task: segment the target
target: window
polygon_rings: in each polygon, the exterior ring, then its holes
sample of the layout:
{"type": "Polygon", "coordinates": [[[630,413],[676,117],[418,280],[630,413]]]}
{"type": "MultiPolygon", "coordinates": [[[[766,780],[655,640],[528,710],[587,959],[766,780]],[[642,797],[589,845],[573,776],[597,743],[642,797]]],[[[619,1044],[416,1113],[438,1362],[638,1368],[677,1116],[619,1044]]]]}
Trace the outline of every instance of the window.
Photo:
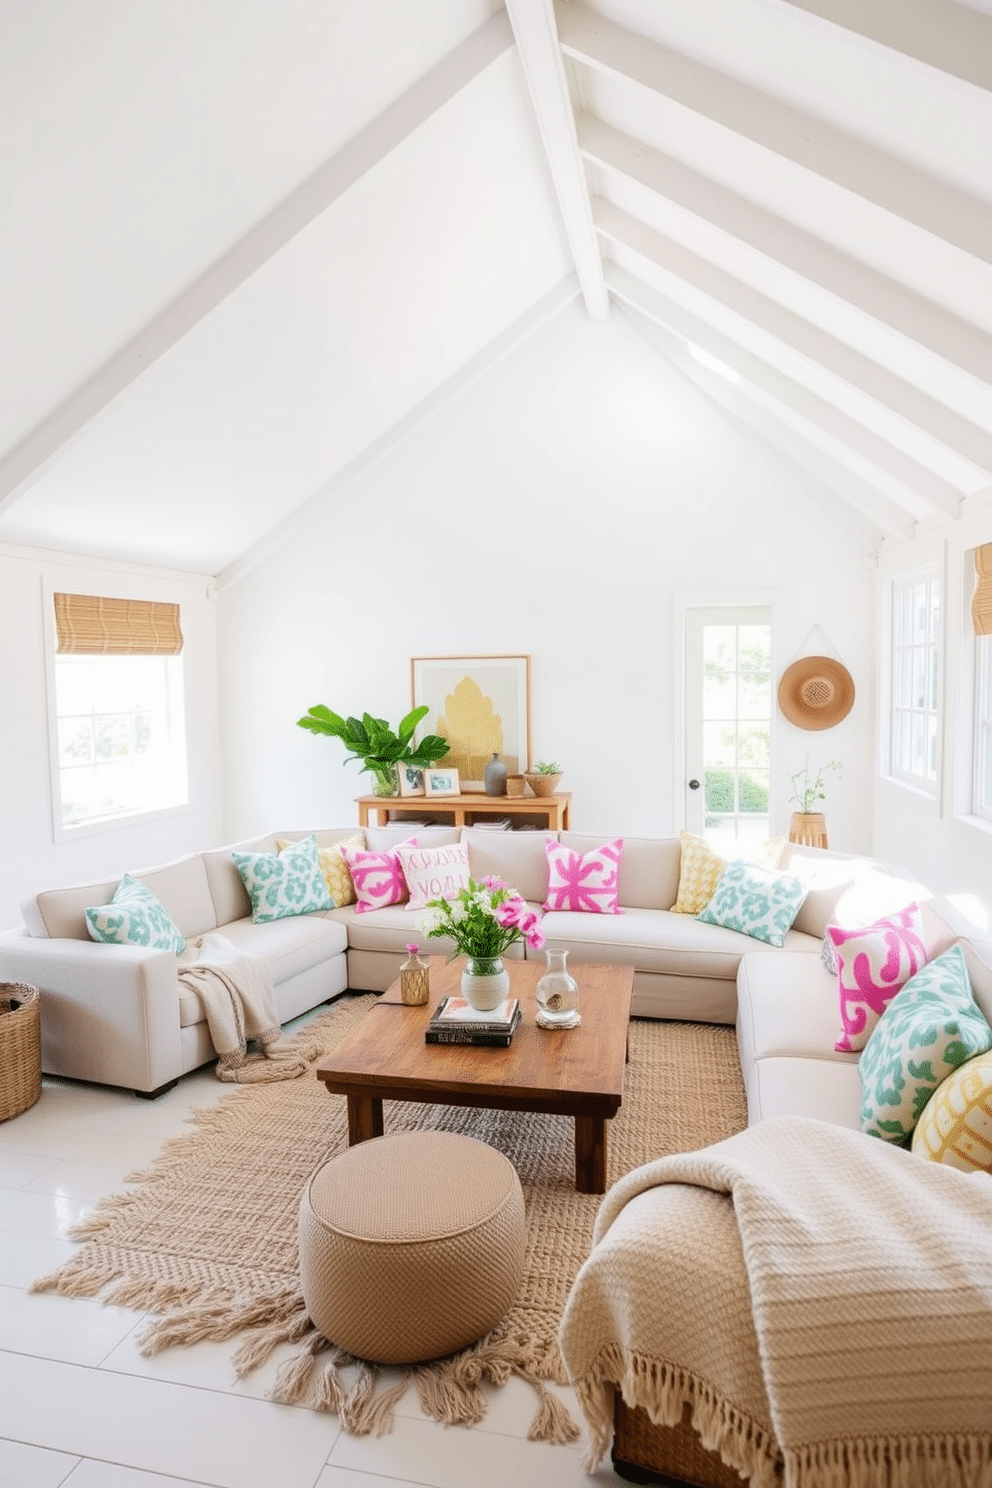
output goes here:
{"type": "Polygon", "coordinates": [[[975,759],[973,782],[974,799],[972,808],[975,815],[992,818],[992,634],[976,637],[975,650],[976,669],[975,688],[975,759]]]}
{"type": "Polygon", "coordinates": [[[772,702],[771,685],[771,619],[768,607],[720,608],[688,612],[686,627],[686,759],[690,768],[686,804],[686,825],[719,850],[733,851],[736,844],[764,839],[769,831],[772,702]]]}
{"type": "Polygon", "coordinates": [[[937,784],[940,686],[939,665],[940,633],[940,579],[934,570],[894,584],[892,626],[892,680],[890,774],[935,793],[937,784]]]}
{"type": "Polygon", "coordinates": [[[974,750],[972,780],[972,810],[975,815],[992,819],[992,543],[977,547],[974,552],[974,587],[971,599],[971,614],[974,633],[975,678],[974,687],[974,750]]]}
{"type": "Polygon", "coordinates": [[[182,639],[177,606],[75,595],[55,594],[56,648],[54,667],[57,822],[65,829],[187,804],[185,732],[182,703],[182,639]]]}

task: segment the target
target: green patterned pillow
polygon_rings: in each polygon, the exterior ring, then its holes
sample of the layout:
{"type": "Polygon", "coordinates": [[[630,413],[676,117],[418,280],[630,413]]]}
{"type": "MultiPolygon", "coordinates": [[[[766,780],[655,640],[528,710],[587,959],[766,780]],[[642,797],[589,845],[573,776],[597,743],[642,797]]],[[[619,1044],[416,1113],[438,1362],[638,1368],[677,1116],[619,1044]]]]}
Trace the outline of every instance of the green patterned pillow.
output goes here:
{"type": "Polygon", "coordinates": [[[892,999],[869,1038],[858,1063],[862,1082],[861,1130],[891,1142],[907,1144],[930,1097],[945,1078],[968,1059],[992,1049],[992,1030],[974,1000],[963,953],[957,944],[925,965],[892,999]]]}
{"type": "Polygon", "coordinates": [[[781,946],[807,894],[807,888],[795,875],[767,870],[739,859],[727,865],[708,904],[696,916],[697,920],[735,930],[775,946],[781,946]]]}
{"type": "Polygon", "coordinates": [[[141,946],[172,951],[178,954],[185,949],[185,940],[163,904],[149,889],[130,874],[125,872],[110,904],[84,909],[88,933],[97,942],[141,946]]]}
{"type": "Polygon", "coordinates": [[[332,909],[335,905],[323,876],[315,837],[311,835],[289,845],[278,854],[233,852],[232,856],[251,899],[253,923],[259,923],[332,909]]]}

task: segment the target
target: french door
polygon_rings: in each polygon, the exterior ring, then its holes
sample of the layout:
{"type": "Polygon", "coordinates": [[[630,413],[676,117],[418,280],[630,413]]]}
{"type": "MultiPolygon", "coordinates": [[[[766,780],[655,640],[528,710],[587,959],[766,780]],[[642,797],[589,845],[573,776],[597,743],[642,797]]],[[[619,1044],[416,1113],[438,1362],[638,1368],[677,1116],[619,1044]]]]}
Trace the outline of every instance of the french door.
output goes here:
{"type": "Polygon", "coordinates": [[[735,845],[763,840],[769,835],[771,774],[771,610],[768,606],[687,608],[685,630],[685,829],[704,837],[718,851],[734,852],[735,845]]]}

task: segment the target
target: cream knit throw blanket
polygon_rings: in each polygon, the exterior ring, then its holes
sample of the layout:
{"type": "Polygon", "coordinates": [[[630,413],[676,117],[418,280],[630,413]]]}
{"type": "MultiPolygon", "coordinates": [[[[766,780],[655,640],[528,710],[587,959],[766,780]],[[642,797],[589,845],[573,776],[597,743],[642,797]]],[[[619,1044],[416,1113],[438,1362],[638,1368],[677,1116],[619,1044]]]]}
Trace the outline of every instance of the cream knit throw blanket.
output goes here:
{"type": "Polygon", "coordinates": [[[189,940],[177,959],[179,982],[197,994],[204,1009],[212,1042],[219,1057],[216,1072],[218,1078],[227,1082],[248,1083],[296,1078],[306,1072],[308,1062],[297,1053],[286,1055],[281,1042],[281,1028],[275,1008],[273,984],[268,964],[262,958],[240,952],[227,938],[214,932],[189,940]],[[248,1040],[259,1043],[261,1052],[248,1054],[248,1040]]]}
{"type": "Polygon", "coordinates": [[[658,1423],[675,1425],[688,1404],[701,1441],[756,1485],[771,1485],[782,1470],[788,1488],[992,1488],[992,1178],[934,1164],[864,1134],[805,1118],[785,1117],[767,1121],[701,1151],[664,1158],[626,1174],[606,1195],[597,1219],[592,1252],[577,1277],[561,1322],[560,1346],[592,1435],[586,1465],[591,1471],[610,1444],[614,1386],[658,1423]]]}

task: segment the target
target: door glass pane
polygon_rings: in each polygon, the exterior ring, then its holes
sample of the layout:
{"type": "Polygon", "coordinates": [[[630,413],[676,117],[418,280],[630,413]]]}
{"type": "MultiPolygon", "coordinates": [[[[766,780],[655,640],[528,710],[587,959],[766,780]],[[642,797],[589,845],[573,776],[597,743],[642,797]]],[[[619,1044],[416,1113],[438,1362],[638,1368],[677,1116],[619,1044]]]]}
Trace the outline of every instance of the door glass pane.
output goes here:
{"type": "Polygon", "coordinates": [[[711,845],[732,855],[744,835],[767,835],[771,792],[771,732],[773,697],[770,611],[764,607],[730,607],[686,612],[686,730],[687,778],[700,778],[703,788],[696,792],[686,789],[686,825],[690,831],[703,831],[711,845]]]}

